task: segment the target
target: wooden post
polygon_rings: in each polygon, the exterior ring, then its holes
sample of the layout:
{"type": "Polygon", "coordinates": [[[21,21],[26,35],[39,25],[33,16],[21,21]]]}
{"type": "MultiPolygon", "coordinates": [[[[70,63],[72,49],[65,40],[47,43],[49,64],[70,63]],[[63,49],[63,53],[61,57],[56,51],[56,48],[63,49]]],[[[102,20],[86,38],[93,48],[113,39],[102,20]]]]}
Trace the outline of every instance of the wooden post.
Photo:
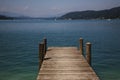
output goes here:
{"type": "Polygon", "coordinates": [[[83,54],[83,40],[84,39],[80,38],[80,53],[83,54]]]}
{"type": "Polygon", "coordinates": [[[45,54],[47,50],[47,39],[45,38],[43,40],[44,44],[44,48],[45,52],[44,50],[45,54]]]}
{"type": "Polygon", "coordinates": [[[86,59],[89,65],[91,66],[91,44],[92,43],[88,42],[86,44],[86,59]]]}
{"type": "Polygon", "coordinates": [[[41,43],[39,45],[39,71],[41,66],[44,56],[43,58],[44,54],[43,53],[44,45],[45,44],[41,43]]]}

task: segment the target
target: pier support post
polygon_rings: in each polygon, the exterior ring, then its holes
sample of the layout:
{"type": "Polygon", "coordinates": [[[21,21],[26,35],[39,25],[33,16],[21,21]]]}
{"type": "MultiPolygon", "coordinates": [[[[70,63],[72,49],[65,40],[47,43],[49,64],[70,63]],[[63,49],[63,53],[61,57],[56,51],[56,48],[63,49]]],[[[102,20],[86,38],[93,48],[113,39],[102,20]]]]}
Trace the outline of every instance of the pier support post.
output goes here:
{"type": "Polygon", "coordinates": [[[79,41],[80,43],[79,47],[80,45],[80,53],[83,54],[83,39],[81,37],[79,41]]]}
{"type": "Polygon", "coordinates": [[[44,53],[46,53],[47,49],[47,39],[45,38],[43,39],[44,47],[44,51],[45,49],[44,53]]]}
{"type": "Polygon", "coordinates": [[[86,59],[89,65],[91,66],[91,44],[92,43],[88,42],[86,44],[86,59]]]}
{"type": "Polygon", "coordinates": [[[43,61],[44,56],[43,52],[44,48],[44,44],[42,43],[40,43],[39,46],[39,71],[41,66],[41,65],[43,61]]]}

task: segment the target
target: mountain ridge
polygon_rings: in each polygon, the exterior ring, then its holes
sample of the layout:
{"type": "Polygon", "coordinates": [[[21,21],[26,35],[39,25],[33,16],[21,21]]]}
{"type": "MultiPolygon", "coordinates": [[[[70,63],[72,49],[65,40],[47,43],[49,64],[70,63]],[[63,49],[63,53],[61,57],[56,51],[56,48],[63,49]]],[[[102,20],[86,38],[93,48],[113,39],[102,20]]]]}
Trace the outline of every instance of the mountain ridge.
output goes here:
{"type": "Polygon", "coordinates": [[[65,19],[69,20],[67,19],[71,20],[72,18],[72,20],[77,19],[118,19],[116,18],[120,19],[120,7],[114,7],[114,8],[102,10],[97,10],[99,11],[93,10],[79,11],[70,12],[66,14],[61,16],[62,17],[47,17],[49,18],[41,17],[33,17],[25,16],[15,13],[13,13],[9,12],[11,13],[7,12],[0,12],[0,19],[6,20],[7,19],[41,19],[50,20],[54,20],[59,19],[57,20],[61,19],[65,19]]]}
{"type": "Polygon", "coordinates": [[[58,18],[61,19],[113,19],[120,18],[120,7],[117,7],[113,8],[104,10],[100,10],[98,11],[92,10],[80,11],[70,12],[58,18]]]}

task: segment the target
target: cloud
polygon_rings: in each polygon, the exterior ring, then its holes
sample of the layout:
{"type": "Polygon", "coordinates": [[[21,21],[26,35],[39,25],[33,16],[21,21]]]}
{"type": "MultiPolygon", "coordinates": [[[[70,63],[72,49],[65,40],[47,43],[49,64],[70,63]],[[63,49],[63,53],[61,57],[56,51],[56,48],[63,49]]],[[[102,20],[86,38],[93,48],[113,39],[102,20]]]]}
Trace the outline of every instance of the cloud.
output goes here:
{"type": "Polygon", "coordinates": [[[58,11],[61,9],[57,7],[52,7],[51,10],[58,11]]]}
{"type": "Polygon", "coordinates": [[[22,9],[25,10],[29,9],[29,6],[26,6],[22,9]]]}
{"type": "Polygon", "coordinates": [[[0,7],[0,11],[7,11],[7,8],[5,7],[0,7]]]}

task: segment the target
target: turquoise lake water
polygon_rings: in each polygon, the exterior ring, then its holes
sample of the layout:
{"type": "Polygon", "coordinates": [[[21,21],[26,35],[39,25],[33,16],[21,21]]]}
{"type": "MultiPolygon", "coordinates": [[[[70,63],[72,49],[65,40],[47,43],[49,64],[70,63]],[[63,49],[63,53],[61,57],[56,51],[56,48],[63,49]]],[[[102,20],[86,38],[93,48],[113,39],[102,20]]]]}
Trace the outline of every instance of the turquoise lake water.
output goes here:
{"type": "Polygon", "coordinates": [[[79,45],[78,41],[81,36],[84,40],[84,45],[89,40],[92,44],[92,65],[97,74],[100,76],[101,80],[120,80],[120,29],[120,20],[72,20],[74,21],[64,20],[55,21],[49,20],[12,20],[2,21],[1,19],[0,24],[0,80],[36,80],[37,75],[38,71],[38,45],[42,40],[45,36],[48,40],[48,46],[79,46],[79,45]]]}

